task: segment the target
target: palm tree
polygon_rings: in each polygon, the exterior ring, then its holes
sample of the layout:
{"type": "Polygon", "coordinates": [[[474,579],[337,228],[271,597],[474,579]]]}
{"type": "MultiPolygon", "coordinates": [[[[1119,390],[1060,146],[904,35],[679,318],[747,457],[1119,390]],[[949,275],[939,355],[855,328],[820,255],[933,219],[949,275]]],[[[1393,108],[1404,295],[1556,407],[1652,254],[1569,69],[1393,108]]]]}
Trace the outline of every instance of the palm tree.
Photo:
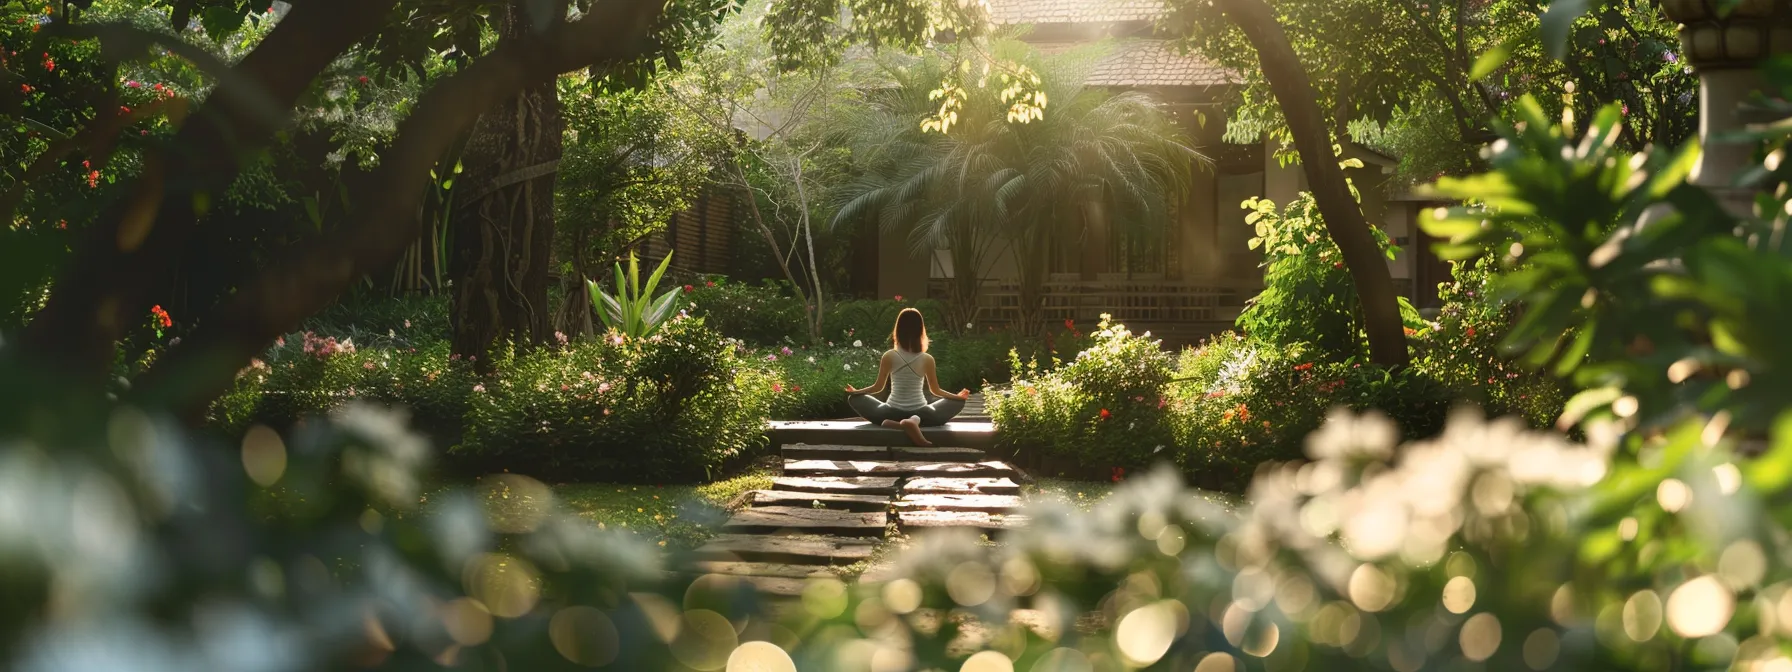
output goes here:
{"type": "Polygon", "coordinates": [[[1047,96],[1044,116],[1030,119],[988,86],[972,91],[948,133],[923,132],[919,119],[940,107],[933,89],[941,79],[942,58],[929,58],[910,65],[889,67],[895,87],[867,93],[862,115],[843,133],[867,172],[848,189],[834,224],[868,221],[908,233],[911,244],[924,251],[947,249],[954,271],[949,293],[954,328],[974,321],[981,280],[1003,251],[1011,251],[1021,279],[1021,331],[1033,334],[1040,325],[1042,295],[1054,237],[1087,225],[1094,208],[1107,213],[1113,225],[1139,231],[1162,231],[1188,189],[1194,164],[1206,162],[1158,102],[1141,92],[1112,93],[1083,86],[1089,67],[1105,48],[1098,46],[1046,58],[1018,41],[995,45],[1007,61],[1026,64],[1047,96]]]}

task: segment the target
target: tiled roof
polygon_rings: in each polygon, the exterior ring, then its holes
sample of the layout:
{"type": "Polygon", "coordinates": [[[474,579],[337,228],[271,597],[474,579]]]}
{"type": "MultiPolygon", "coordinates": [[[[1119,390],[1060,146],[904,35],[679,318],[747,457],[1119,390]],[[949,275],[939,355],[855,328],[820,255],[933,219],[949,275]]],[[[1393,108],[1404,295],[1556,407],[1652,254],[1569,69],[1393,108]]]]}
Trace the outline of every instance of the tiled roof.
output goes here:
{"type": "MultiPolygon", "coordinates": [[[[1128,39],[1116,42],[1111,52],[1103,56],[1092,68],[1086,83],[1093,86],[1136,87],[1177,86],[1219,86],[1237,82],[1235,74],[1194,54],[1181,54],[1163,40],[1147,39],[1128,39]]],[[[1061,52],[1081,45],[1065,44],[1040,44],[1035,47],[1046,53],[1061,52]]]]}
{"type": "Polygon", "coordinates": [[[1064,23],[1104,23],[1155,20],[1166,13],[1165,0],[990,0],[991,15],[995,23],[1005,25],[1064,23]]]}

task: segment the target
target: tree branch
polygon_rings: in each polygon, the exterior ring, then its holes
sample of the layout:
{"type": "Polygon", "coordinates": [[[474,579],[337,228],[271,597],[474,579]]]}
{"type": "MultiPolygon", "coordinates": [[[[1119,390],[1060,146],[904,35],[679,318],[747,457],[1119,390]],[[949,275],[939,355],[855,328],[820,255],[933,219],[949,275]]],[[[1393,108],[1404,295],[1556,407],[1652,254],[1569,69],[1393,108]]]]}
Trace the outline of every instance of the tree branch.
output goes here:
{"type": "Polygon", "coordinates": [[[394,143],[368,182],[373,192],[386,195],[361,208],[347,226],[308,245],[245,286],[210,315],[180,346],[172,348],[136,388],[136,398],[146,405],[171,406],[194,418],[212,398],[228,387],[236,372],[273,340],[325,306],[360,277],[398,258],[419,234],[420,223],[411,215],[422,199],[427,172],[482,112],[534,82],[594,64],[615,65],[636,59],[650,47],[650,32],[665,7],[662,0],[614,0],[603,2],[579,20],[556,26],[540,37],[506,43],[425,93],[413,114],[400,123],[394,143]]]}

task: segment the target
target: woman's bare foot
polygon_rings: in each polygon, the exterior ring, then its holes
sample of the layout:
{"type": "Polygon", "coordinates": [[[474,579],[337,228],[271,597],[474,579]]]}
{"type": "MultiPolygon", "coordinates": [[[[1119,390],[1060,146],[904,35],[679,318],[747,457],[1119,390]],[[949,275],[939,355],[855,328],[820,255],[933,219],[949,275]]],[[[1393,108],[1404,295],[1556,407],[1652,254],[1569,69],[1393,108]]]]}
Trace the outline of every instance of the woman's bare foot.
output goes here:
{"type": "Polygon", "coordinates": [[[920,420],[918,416],[912,416],[899,422],[899,425],[905,432],[910,440],[917,446],[926,447],[933,446],[932,442],[928,441],[922,432],[919,424],[920,420]]]}

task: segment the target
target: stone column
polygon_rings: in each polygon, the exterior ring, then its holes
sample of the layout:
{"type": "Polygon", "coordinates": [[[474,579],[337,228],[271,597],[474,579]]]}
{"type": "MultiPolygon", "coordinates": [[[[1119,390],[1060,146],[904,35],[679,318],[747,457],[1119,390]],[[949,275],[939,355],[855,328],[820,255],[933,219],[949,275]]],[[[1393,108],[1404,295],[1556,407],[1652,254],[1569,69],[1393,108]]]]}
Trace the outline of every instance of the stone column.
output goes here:
{"type": "Polygon", "coordinates": [[[1792,52],[1792,0],[1743,0],[1727,15],[1720,14],[1718,8],[1723,0],[1663,0],[1662,7],[1668,17],[1679,23],[1684,56],[1700,77],[1700,140],[1703,151],[1689,181],[1712,190],[1733,212],[1746,213],[1752,206],[1750,192],[1735,186],[1736,177],[1753,163],[1753,143],[1728,140],[1723,137],[1759,120],[1749,118],[1742,104],[1763,85],[1758,65],[1771,54],[1792,52]]]}

